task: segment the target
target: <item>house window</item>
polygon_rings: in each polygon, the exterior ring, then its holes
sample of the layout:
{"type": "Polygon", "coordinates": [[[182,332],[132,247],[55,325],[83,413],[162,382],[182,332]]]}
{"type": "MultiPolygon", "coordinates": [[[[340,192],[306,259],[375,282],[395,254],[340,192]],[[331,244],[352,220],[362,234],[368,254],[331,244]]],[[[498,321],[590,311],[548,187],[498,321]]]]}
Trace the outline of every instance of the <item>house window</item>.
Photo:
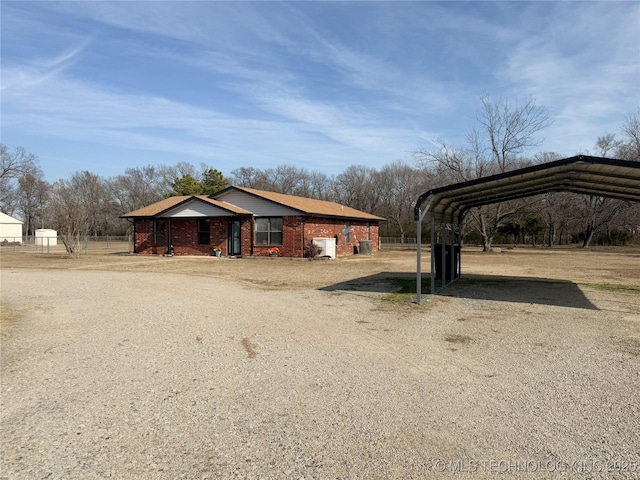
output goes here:
{"type": "Polygon", "coordinates": [[[366,240],[371,240],[371,229],[370,222],[367,222],[366,225],[366,240]]]}
{"type": "Polygon", "coordinates": [[[282,229],[283,221],[282,217],[262,217],[256,219],[256,245],[282,245],[282,229]]]}
{"type": "Polygon", "coordinates": [[[210,218],[199,218],[198,221],[198,244],[202,245],[206,245],[210,244],[210,218]]]}
{"type": "Polygon", "coordinates": [[[157,246],[162,246],[167,245],[167,236],[166,238],[167,230],[167,220],[163,219],[155,219],[154,222],[154,244],[157,246]]]}

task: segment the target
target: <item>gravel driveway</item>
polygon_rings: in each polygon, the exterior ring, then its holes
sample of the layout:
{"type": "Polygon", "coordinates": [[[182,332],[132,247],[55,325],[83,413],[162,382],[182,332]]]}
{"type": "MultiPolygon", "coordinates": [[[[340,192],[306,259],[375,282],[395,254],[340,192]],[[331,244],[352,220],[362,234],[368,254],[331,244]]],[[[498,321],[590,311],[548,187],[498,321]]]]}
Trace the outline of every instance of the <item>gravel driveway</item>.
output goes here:
{"type": "MultiPolygon", "coordinates": [[[[106,267],[22,268],[5,258],[0,273],[2,300],[1,479],[323,478],[327,479],[502,478],[638,478],[640,474],[640,296],[637,289],[604,290],[556,278],[539,279],[511,278],[489,276],[483,258],[466,261],[467,278],[424,305],[391,302],[370,282],[353,288],[336,272],[329,288],[318,288],[313,269],[354,269],[346,260],[304,263],[243,260],[225,262],[225,268],[248,268],[242,279],[189,272],[188,266],[203,259],[175,259],[174,268],[148,266],[157,261],[134,258],[106,267]],[[287,272],[311,271],[310,277],[281,287],[264,272],[276,264],[285,282],[287,272]]],[[[410,255],[366,273],[402,271],[414,261],[410,255]]],[[[640,257],[631,256],[619,262],[637,267],[640,257]]]]}

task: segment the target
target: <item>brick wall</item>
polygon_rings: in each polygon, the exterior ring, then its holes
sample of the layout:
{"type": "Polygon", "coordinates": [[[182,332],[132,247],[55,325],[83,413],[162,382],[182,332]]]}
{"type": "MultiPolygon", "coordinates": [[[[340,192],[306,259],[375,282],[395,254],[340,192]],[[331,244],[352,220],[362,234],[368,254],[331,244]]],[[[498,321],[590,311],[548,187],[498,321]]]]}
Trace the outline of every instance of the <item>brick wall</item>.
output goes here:
{"type": "Polygon", "coordinates": [[[198,220],[194,218],[182,219],[171,219],[171,244],[174,246],[174,255],[211,255],[213,252],[213,246],[209,244],[198,245],[198,220]]]}
{"type": "MultiPolygon", "coordinates": [[[[183,219],[171,219],[171,243],[174,247],[174,255],[211,255],[216,245],[225,255],[227,250],[227,228],[228,222],[226,217],[216,217],[210,219],[210,244],[198,245],[198,220],[193,218],[183,219]]],[[[168,248],[165,244],[155,246],[154,241],[153,220],[147,219],[135,219],[135,253],[144,254],[165,254],[168,248]]]]}
{"type": "Polygon", "coordinates": [[[135,219],[134,224],[135,235],[134,236],[134,252],[142,254],[151,254],[156,253],[154,244],[153,231],[153,221],[146,219],[135,219]]]}
{"type": "MultiPolygon", "coordinates": [[[[349,221],[352,232],[349,241],[341,231],[348,224],[343,220],[314,217],[306,218],[299,216],[288,216],[283,218],[283,245],[278,246],[281,256],[302,258],[304,245],[308,245],[313,238],[336,238],[336,255],[354,255],[354,247],[358,247],[360,240],[367,240],[367,222],[349,221]]],[[[198,220],[194,218],[171,219],[171,239],[175,255],[211,255],[215,247],[221,248],[222,255],[228,255],[228,217],[215,217],[210,219],[210,245],[198,245],[198,220]]],[[[154,245],[153,219],[135,219],[135,253],[144,254],[165,254],[167,245],[154,245]]],[[[254,220],[250,217],[242,217],[241,222],[241,250],[243,256],[267,256],[271,246],[254,245],[254,220]]],[[[373,251],[378,251],[379,227],[373,221],[370,225],[370,239],[373,243],[373,251]]]]}
{"type": "Polygon", "coordinates": [[[243,256],[246,255],[250,256],[253,255],[253,239],[254,221],[252,217],[243,217],[241,220],[241,251],[243,256]]]}
{"type": "MultiPolygon", "coordinates": [[[[352,232],[349,239],[342,233],[342,229],[347,226],[347,222],[341,219],[309,218],[306,222],[304,227],[305,235],[305,244],[308,244],[314,238],[336,238],[336,255],[350,255],[354,254],[354,247],[358,247],[361,240],[367,240],[367,222],[359,221],[350,221],[350,225],[352,232]]],[[[373,251],[378,251],[379,233],[378,223],[370,222],[369,236],[373,243],[373,251]]]]}
{"type": "Polygon", "coordinates": [[[214,217],[210,219],[210,250],[209,254],[212,254],[214,248],[219,248],[221,251],[221,255],[227,255],[228,242],[227,241],[228,235],[227,231],[228,227],[228,219],[225,217],[214,217]]]}

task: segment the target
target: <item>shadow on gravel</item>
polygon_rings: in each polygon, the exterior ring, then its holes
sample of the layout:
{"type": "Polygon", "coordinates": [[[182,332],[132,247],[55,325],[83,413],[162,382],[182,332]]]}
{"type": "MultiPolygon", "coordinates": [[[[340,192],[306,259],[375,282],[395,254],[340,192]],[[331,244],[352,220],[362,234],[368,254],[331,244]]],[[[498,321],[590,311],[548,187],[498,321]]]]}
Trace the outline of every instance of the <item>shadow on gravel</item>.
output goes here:
{"type": "Polygon", "coordinates": [[[524,303],[529,303],[577,308],[593,310],[600,310],[592,302],[588,300],[577,284],[570,281],[564,280],[529,277],[521,277],[486,275],[465,275],[450,287],[444,290],[441,294],[455,297],[524,303]]]}
{"type": "MultiPolygon", "coordinates": [[[[438,295],[460,298],[538,304],[595,310],[600,310],[593,303],[589,301],[577,285],[570,281],[554,279],[489,275],[478,275],[464,274],[457,282],[441,291],[438,295]]],[[[415,293],[416,279],[415,273],[397,272],[384,272],[373,275],[358,278],[324,287],[319,290],[326,291],[362,291],[382,293],[415,293]]],[[[429,293],[430,287],[430,279],[428,274],[423,274],[422,285],[423,294],[429,293]]]]}
{"type": "MultiPolygon", "coordinates": [[[[385,293],[416,293],[416,273],[411,274],[404,272],[384,272],[368,276],[351,279],[347,281],[334,284],[318,289],[324,291],[339,291],[362,292],[385,293]]],[[[422,286],[423,293],[428,293],[430,289],[430,281],[429,277],[423,277],[422,286]]]]}

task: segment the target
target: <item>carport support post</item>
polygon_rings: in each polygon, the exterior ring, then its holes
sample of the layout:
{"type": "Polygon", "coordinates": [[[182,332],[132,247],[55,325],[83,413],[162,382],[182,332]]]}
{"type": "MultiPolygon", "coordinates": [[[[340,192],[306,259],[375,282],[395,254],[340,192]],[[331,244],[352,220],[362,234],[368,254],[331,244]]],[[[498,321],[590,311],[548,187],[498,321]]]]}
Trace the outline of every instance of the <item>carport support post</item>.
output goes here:
{"type": "Polygon", "coordinates": [[[458,277],[461,278],[461,274],[462,272],[461,268],[462,248],[462,226],[461,224],[457,224],[458,230],[458,243],[459,247],[458,264],[458,277]]]}
{"type": "MultiPolygon", "coordinates": [[[[422,225],[421,223],[426,213],[426,209],[424,212],[418,208],[418,214],[416,227],[417,241],[417,258],[416,291],[417,295],[416,302],[420,306],[422,299],[422,264],[421,259],[422,241],[422,225]]],[[[435,293],[435,264],[436,260],[435,255],[435,219],[431,217],[430,238],[430,296],[435,293]]]]}
{"type": "Polygon", "coordinates": [[[447,286],[446,265],[446,238],[447,238],[445,230],[445,224],[441,222],[440,227],[440,233],[441,253],[441,257],[440,261],[441,265],[442,283],[442,287],[447,286]]]}
{"type": "Polygon", "coordinates": [[[421,294],[422,296],[421,287],[421,281],[422,277],[421,268],[421,225],[422,221],[420,208],[418,211],[418,218],[416,227],[417,243],[417,268],[416,287],[417,297],[416,302],[419,306],[421,303],[421,294]]]}
{"type": "MultiPolygon", "coordinates": [[[[421,305],[422,297],[421,289],[422,285],[422,278],[421,245],[422,245],[421,238],[422,238],[421,225],[425,213],[418,209],[418,218],[416,226],[417,240],[417,259],[416,290],[417,294],[416,303],[421,305]]],[[[435,251],[436,233],[436,227],[435,220],[432,216],[430,227],[430,296],[435,294],[435,275],[436,255],[435,251]]]]}
{"type": "Polygon", "coordinates": [[[453,283],[455,280],[457,271],[455,268],[455,225],[451,222],[451,231],[450,235],[451,243],[450,263],[451,269],[450,268],[451,274],[451,279],[450,283],[453,283]]]}
{"type": "Polygon", "coordinates": [[[436,262],[435,255],[435,221],[432,217],[430,235],[430,251],[431,263],[430,286],[430,294],[433,295],[435,294],[435,260],[436,262]]]}

